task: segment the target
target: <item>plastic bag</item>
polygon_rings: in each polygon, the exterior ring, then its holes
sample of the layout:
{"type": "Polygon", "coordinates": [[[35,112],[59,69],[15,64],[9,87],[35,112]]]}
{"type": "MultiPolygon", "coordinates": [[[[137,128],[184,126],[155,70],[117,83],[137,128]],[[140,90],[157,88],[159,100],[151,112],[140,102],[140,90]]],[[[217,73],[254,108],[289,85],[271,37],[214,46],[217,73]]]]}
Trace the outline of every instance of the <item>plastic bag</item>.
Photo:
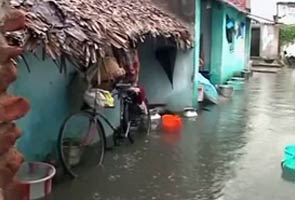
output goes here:
{"type": "Polygon", "coordinates": [[[85,103],[92,108],[103,107],[101,108],[108,107],[114,107],[114,100],[110,92],[104,90],[93,88],[88,90],[87,90],[84,95],[84,99],[85,103]]]}

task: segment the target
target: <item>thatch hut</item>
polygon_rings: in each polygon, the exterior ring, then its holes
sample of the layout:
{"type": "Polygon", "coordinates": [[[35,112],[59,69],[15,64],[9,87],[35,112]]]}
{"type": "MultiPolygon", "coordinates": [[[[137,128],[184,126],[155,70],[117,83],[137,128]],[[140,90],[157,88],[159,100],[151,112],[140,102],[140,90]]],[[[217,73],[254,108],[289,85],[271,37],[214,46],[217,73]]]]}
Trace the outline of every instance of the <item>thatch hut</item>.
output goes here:
{"type": "Polygon", "coordinates": [[[85,1],[75,0],[15,0],[12,5],[27,12],[27,31],[23,33],[20,41],[25,47],[26,51],[33,52],[40,46],[45,54],[57,61],[60,60],[61,64],[67,59],[73,63],[80,71],[85,71],[90,64],[96,64],[99,57],[104,57],[106,49],[112,47],[120,49],[127,49],[135,47],[138,43],[143,42],[149,36],[156,38],[157,36],[174,42],[177,47],[184,49],[192,47],[192,38],[186,26],[173,16],[166,13],[153,4],[150,0],[89,0],[85,1]]]}
{"type": "MultiPolygon", "coordinates": [[[[31,52],[24,55],[32,73],[26,71],[25,62],[21,61],[19,78],[11,90],[28,98],[32,104],[32,109],[28,116],[18,123],[25,132],[19,145],[29,159],[42,159],[55,148],[55,143],[61,122],[70,112],[69,104],[68,87],[71,82],[71,74],[75,69],[81,72],[87,71],[88,67],[96,65],[99,58],[104,57],[105,53],[110,47],[120,49],[139,48],[142,65],[141,81],[145,86],[152,101],[168,103],[174,96],[187,95],[184,104],[182,99],[180,105],[190,106],[185,102],[191,102],[192,91],[191,78],[193,71],[193,52],[185,53],[181,50],[191,49],[193,45],[192,35],[186,25],[169,13],[156,6],[149,0],[89,0],[85,1],[75,0],[12,0],[12,6],[27,11],[27,31],[7,36],[14,41],[24,45],[26,52],[31,52]],[[164,72],[153,53],[154,49],[169,43],[176,47],[180,50],[176,61],[175,74],[177,74],[176,79],[180,83],[174,85],[174,91],[164,76],[164,72]],[[162,44],[158,44],[150,38],[160,38],[162,44]],[[59,71],[53,66],[58,65],[59,71]]],[[[180,104],[175,99],[176,104],[180,104]]],[[[116,112],[113,116],[117,116],[116,112]]]]}

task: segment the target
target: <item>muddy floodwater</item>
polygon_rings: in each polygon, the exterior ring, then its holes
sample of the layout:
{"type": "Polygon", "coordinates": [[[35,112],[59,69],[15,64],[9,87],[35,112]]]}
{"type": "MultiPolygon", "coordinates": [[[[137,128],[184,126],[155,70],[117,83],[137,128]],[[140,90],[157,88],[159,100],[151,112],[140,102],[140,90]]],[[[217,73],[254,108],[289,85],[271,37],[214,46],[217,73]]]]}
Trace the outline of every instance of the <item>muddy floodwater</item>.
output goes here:
{"type": "Polygon", "coordinates": [[[291,70],[284,70],[277,74],[255,74],[248,83],[243,91],[236,92],[232,100],[223,102],[217,106],[211,106],[200,112],[200,116],[195,120],[185,120],[182,134],[166,134],[162,133],[154,134],[147,139],[139,140],[133,145],[124,145],[111,151],[107,152],[104,167],[89,170],[83,177],[73,181],[66,181],[55,185],[54,192],[48,199],[53,200],[180,200],[290,200],[295,198],[295,184],[291,178],[282,176],[281,161],[283,157],[284,147],[289,144],[295,144],[295,72],[291,70]]]}

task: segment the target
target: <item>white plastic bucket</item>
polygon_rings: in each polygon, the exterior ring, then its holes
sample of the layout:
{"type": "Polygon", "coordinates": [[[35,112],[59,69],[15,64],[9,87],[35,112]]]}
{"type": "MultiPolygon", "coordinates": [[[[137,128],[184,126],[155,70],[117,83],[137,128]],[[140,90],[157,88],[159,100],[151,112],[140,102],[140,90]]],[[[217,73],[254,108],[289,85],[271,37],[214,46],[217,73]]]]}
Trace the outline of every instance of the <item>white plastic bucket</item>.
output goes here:
{"type": "Polygon", "coordinates": [[[25,162],[21,167],[17,175],[17,180],[21,186],[23,191],[22,198],[24,200],[32,200],[42,198],[50,194],[52,190],[52,180],[56,173],[56,170],[52,165],[40,162],[25,162]]]}

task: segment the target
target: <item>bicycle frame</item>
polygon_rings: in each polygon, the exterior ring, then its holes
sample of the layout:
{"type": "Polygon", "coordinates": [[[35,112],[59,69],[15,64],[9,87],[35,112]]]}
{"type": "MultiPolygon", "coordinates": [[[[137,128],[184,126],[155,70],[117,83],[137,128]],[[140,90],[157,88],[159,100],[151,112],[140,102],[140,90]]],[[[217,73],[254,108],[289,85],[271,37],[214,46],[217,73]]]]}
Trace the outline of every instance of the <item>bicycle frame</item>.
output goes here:
{"type": "MultiPolygon", "coordinates": [[[[131,122],[128,116],[126,120],[126,112],[129,112],[128,106],[130,105],[128,104],[132,104],[130,99],[127,98],[131,97],[128,95],[128,90],[121,90],[117,89],[112,95],[113,97],[117,96],[120,101],[120,124],[119,128],[121,129],[120,132],[122,135],[123,136],[126,138],[130,137],[129,134],[131,127],[131,122]],[[127,107],[127,111],[126,108],[126,106],[127,107]]],[[[97,106],[98,108],[96,100],[97,98],[97,94],[96,92],[95,97],[94,108],[85,110],[84,111],[91,115],[95,120],[101,120],[107,124],[112,130],[112,131],[116,132],[118,130],[115,126],[114,128],[113,124],[107,119],[108,118],[97,109],[96,110],[97,106]]],[[[88,136],[91,137],[91,135],[88,136]]]]}

